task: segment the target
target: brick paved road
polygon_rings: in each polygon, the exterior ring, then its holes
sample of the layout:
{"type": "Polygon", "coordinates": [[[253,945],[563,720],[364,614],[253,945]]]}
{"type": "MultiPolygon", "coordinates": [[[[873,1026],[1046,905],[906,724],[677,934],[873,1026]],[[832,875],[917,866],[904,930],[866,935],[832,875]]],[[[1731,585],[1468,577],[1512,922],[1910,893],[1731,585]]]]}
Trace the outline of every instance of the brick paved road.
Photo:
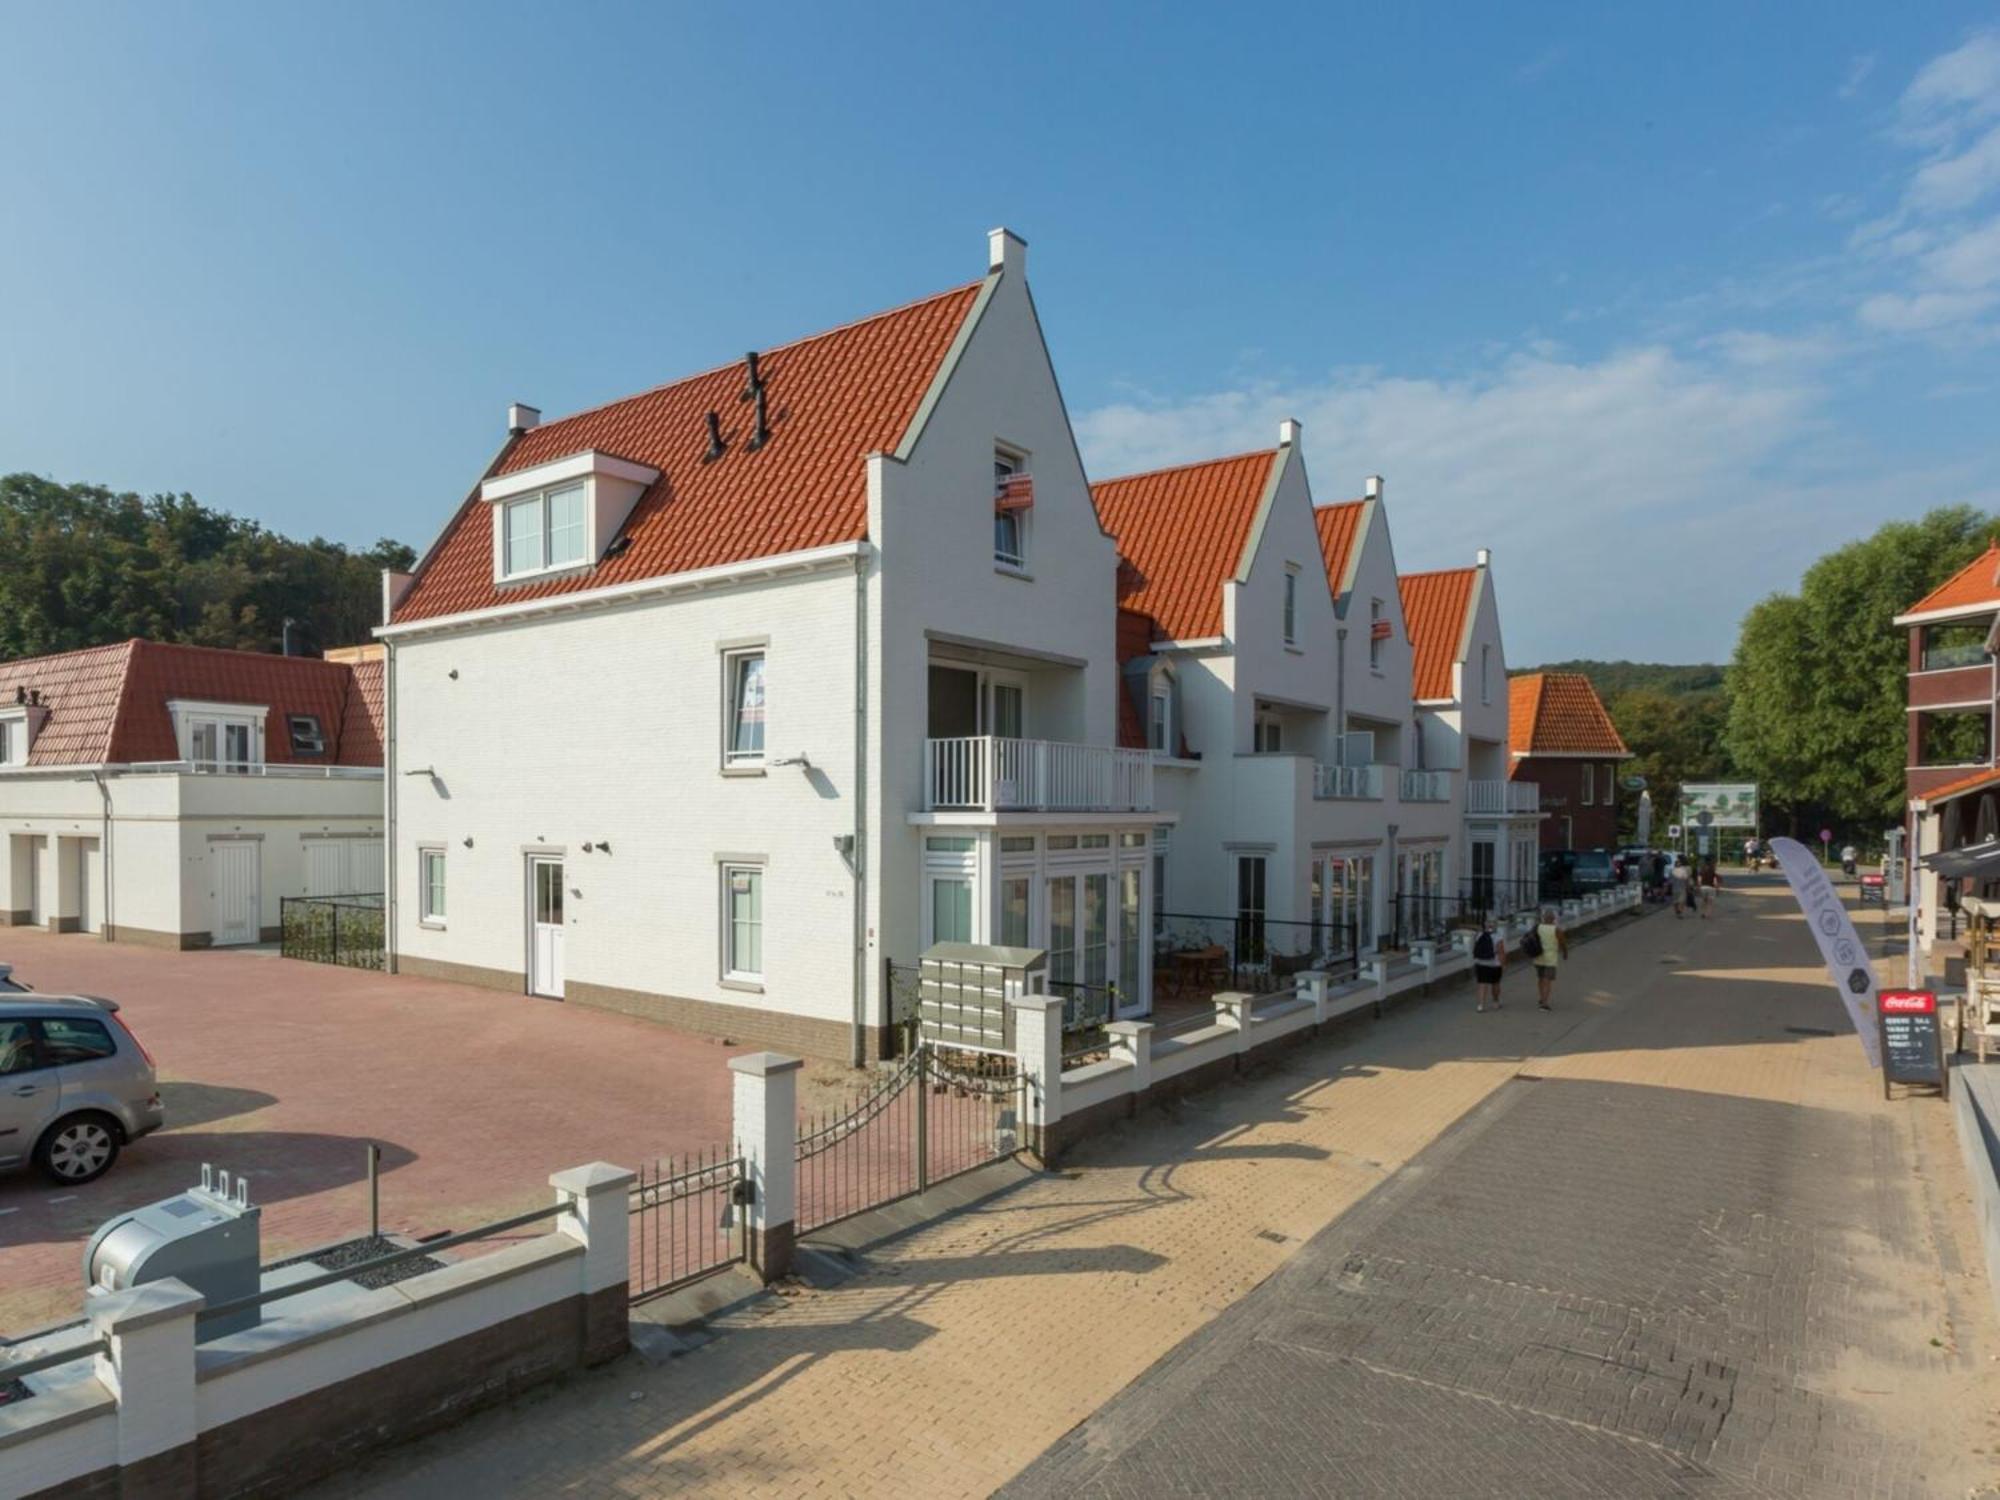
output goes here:
{"type": "Polygon", "coordinates": [[[1807,933],[1775,889],[1728,892],[1718,922],[1644,921],[1577,948],[1550,1014],[1519,1004],[1480,1016],[1463,992],[1398,1006],[1092,1143],[1065,1172],[878,1249],[863,1275],[823,1293],[798,1288],[731,1318],[715,1341],[656,1368],[631,1359],[375,1461],[326,1488],[345,1496],[985,1495],[1021,1475],[1024,1492],[1555,1494],[1755,1493],[1761,1472],[1775,1493],[1961,1494],[2000,1475],[2000,1347],[1945,1110],[1930,1099],[1884,1103],[1852,1037],[1794,1032],[1840,1024],[1807,933]]]}
{"type": "Polygon", "coordinates": [[[89,1233],[108,1216],[190,1186],[204,1160],[246,1174],[261,1205],[266,1259],[366,1231],[365,1143],[382,1144],[384,1226],[422,1233],[495,1219],[548,1201],[550,1172],[593,1159],[639,1160],[717,1146],[729,1136],[730,1053],[745,1050],[631,1018],[459,985],[333,968],[240,951],[168,953],[22,929],[0,929],[0,954],[40,991],[75,990],[113,997],[159,1065],[169,1128],[134,1145],[107,1176],[81,1189],[55,1190],[31,1173],[0,1177],[0,1334],[72,1316],[80,1294],[80,1254],[89,1233]]]}
{"type": "MultiPolygon", "coordinates": [[[[1956,1237],[1938,1232],[1943,1203],[1912,1124],[1935,1125],[1942,1106],[1928,1098],[1877,1111],[1842,1090],[1832,1106],[1528,1073],[1509,1083],[1362,1205],[1318,1235],[1284,1271],[1178,1349],[1002,1492],[1015,1497],[1265,1494],[1772,1494],[1921,1496],[1960,1492],[1995,1471],[1928,1420],[1929,1405],[1970,1398],[1975,1374],[1990,1394],[1991,1319],[1966,1306],[1958,1338],[1944,1275],[1961,1269],[1956,1237]]],[[[1715,1010],[1735,998],[1681,996],[1707,1047],[1751,1039],[1773,1021],[1833,1027],[1835,1002],[1801,991],[1769,1015],[1715,1010]]],[[[1658,1031],[1638,1017],[1607,1018],[1591,1040],[1600,1049],[1658,1031]]]]}

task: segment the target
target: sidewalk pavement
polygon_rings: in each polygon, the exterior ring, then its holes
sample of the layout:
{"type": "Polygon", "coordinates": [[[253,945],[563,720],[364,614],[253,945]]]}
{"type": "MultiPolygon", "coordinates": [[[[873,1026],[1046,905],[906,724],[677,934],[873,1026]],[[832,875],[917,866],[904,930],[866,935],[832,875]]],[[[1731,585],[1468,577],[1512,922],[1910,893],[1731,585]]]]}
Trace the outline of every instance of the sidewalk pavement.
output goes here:
{"type": "Polygon", "coordinates": [[[1948,1120],[1930,1102],[1885,1104],[1850,1035],[1797,1035],[1778,1022],[1796,1013],[1801,985],[1824,984],[1808,938],[1780,883],[1732,888],[1713,922],[1647,917],[1576,946],[1558,984],[1555,1010],[1538,1012],[1527,975],[1509,974],[1504,1011],[1479,1015],[1462,987],[1341,1029],[1245,1077],[1146,1116],[1079,1151],[1065,1170],[875,1251],[865,1274],[829,1291],[790,1290],[735,1317],[715,1341],[657,1368],[631,1360],[393,1453],[323,1489],[335,1495],[983,1495],[1005,1482],[1179,1343],[1276,1271],[1304,1243],[1517,1074],[1634,1083],[1845,1110],[1870,1117],[1916,1163],[1938,1251],[1933,1265],[1905,1267],[1897,1290],[1917,1298],[1948,1355],[1905,1374],[1906,1416],[1933,1443],[1962,1454],[1989,1443],[2000,1383],[1985,1360],[2000,1347],[1979,1269],[1948,1120]]]}

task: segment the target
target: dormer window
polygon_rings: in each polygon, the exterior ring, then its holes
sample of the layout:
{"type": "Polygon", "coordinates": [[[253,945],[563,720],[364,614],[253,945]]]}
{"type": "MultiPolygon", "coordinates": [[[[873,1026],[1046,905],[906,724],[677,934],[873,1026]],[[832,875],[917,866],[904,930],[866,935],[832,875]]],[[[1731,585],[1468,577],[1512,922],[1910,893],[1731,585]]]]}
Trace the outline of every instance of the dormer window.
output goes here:
{"type": "Polygon", "coordinates": [[[264,763],[264,733],[267,710],[264,706],[171,700],[168,704],[182,761],[188,762],[196,773],[248,774],[261,770],[264,763]]]}
{"type": "Polygon", "coordinates": [[[659,477],[659,470],[591,450],[488,479],[481,487],[481,495],[493,508],[494,578],[501,584],[593,566],[605,556],[640,497],[659,477]]]}
{"type": "Polygon", "coordinates": [[[0,768],[24,766],[27,762],[28,744],[28,729],[25,710],[0,715],[0,768]]]}
{"type": "Polygon", "coordinates": [[[585,486],[574,484],[505,502],[505,573],[508,577],[572,566],[585,560],[585,486]]]}
{"type": "Polygon", "coordinates": [[[994,554],[996,565],[1017,569],[1025,568],[1029,522],[1033,501],[1033,482],[1022,457],[1005,450],[996,450],[994,460],[995,491],[994,502],[994,554]]]}

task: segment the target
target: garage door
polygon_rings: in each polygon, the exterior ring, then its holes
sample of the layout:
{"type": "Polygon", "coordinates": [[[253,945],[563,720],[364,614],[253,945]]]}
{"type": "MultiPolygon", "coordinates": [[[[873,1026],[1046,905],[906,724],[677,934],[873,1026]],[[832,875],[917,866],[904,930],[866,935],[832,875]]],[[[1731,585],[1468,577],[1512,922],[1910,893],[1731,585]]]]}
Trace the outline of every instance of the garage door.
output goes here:
{"type": "Polygon", "coordinates": [[[220,840],[209,843],[208,854],[211,915],[211,942],[217,946],[255,943],[260,933],[259,846],[252,840],[220,840]]]}
{"type": "Polygon", "coordinates": [[[96,933],[101,930],[104,893],[102,852],[99,839],[84,839],[79,841],[77,869],[78,873],[77,906],[80,932],[96,933]]]}
{"type": "Polygon", "coordinates": [[[325,896],[381,893],[384,889],[383,845],[381,840],[342,838],[317,838],[302,841],[306,896],[325,896]]]}

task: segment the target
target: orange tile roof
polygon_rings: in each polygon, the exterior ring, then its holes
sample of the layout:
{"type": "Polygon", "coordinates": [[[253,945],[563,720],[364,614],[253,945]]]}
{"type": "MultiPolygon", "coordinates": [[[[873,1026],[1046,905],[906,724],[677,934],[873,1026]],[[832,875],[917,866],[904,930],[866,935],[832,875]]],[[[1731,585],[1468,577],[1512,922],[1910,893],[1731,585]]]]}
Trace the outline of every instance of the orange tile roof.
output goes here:
{"type": "Polygon", "coordinates": [[[374,689],[356,686],[359,667],[314,659],[136,640],[0,664],[0,704],[13,704],[19,688],[37,692],[49,712],[30,749],[29,767],[173,761],[180,756],[167,703],[179,699],[266,706],[266,763],[381,765],[380,662],[373,663],[374,689]],[[310,713],[318,718],[331,755],[303,758],[292,753],[286,715],[310,713]]]}
{"type": "Polygon", "coordinates": [[[1413,697],[1419,701],[1450,699],[1453,695],[1452,672],[1465,637],[1468,613],[1475,598],[1479,569],[1470,567],[1400,576],[1399,585],[1406,630],[1413,647],[1413,697]]]}
{"type": "Polygon", "coordinates": [[[771,436],[764,448],[747,451],[751,407],[741,401],[746,369],[738,362],[531,429],[509,447],[491,472],[499,476],[593,449],[660,470],[660,477],[638,500],[624,528],[630,546],[593,567],[542,582],[495,588],[488,503],[470,495],[393,613],[399,623],[862,539],[867,533],[866,455],[894,449],[903,438],[983,284],[977,282],[760,354],[760,372],[767,386],[771,436]],[[707,448],[705,413],[719,412],[727,452],[713,463],[702,461],[707,448]]]}
{"type": "Polygon", "coordinates": [[[1905,615],[1991,604],[2000,606],[2000,540],[1991,541],[1987,550],[1907,610],[1905,615]]]}
{"type": "Polygon", "coordinates": [[[1221,636],[1223,625],[1222,586],[1238,569],[1260,502],[1278,456],[1274,449],[1103,481],[1091,487],[1101,526],[1116,540],[1121,557],[1131,566],[1119,569],[1119,604],[1152,616],[1166,638],[1180,641],[1221,636]]]}
{"type": "Polygon", "coordinates": [[[1578,673],[1528,673],[1509,679],[1510,748],[1516,757],[1540,754],[1583,754],[1625,757],[1631,754],[1611,721],[1589,679],[1578,673]]]}
{"type": "Polygon", "coordinates": [[[1929,806],[2000,781],[2000,767],[1977,771],[1959,779],[1943,784],[1924,793],[1912,800],[1929,806]]]}
{"type": "Polygon", "coordinates": [[[1330,588],[1337,604],[1339,604],[1353,550],[1360,536],[1362,520],[1368,501],[1358,500],[1315,507],[1314,518],[1330,588]]]}

